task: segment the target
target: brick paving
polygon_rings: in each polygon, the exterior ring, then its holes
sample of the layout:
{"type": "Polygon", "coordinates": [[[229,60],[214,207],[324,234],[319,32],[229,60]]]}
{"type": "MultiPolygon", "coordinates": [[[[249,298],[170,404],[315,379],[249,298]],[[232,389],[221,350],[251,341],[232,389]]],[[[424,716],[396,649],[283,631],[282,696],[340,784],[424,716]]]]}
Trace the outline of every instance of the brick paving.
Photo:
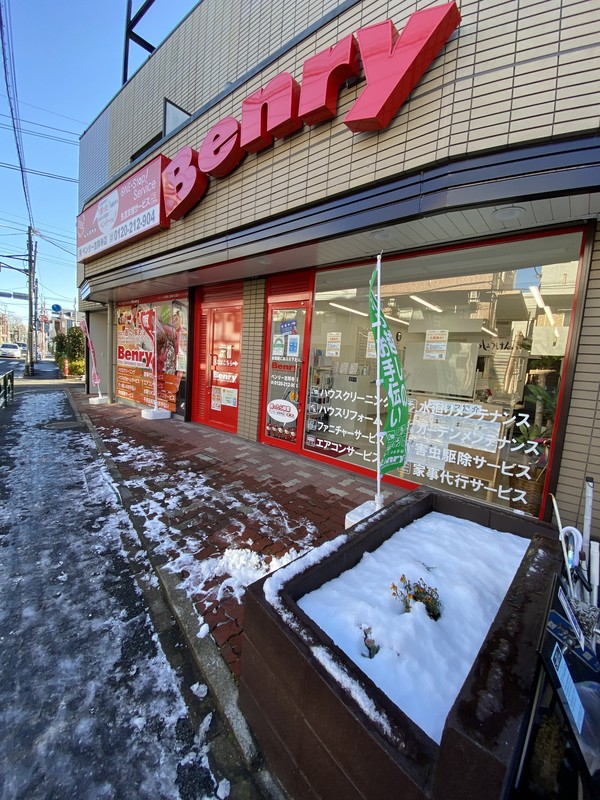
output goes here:
{"type": "MultiPolygon", "coordinates": [[[[89,397],[78,387],[68,387],[74,404],[90,425],[112,463],[112,473],[131,494],[128,510],[135,515],[135,508],[148,499],[148,494],[172,492],[175,498],[183,470],[205,480],[211,494],[160,508],[169,533],[169,549],[155,558],[174,560],[185,551],[199,561],[222,557],[228,549],[243,546],[259,554],[266,564],[295,550],[318,545],[343,532],[346,513],[375,496],[375,480],[210,428],[177,420],[144,420],[139,410],[116,404],[89,405],[89,397]],[[154,461],[147,465],[139,456],[140,448],[160,454],[160,466],[154,461]],[[124,451],[131,453],[131,459],[123,460],[124,451]]],[[[196,614],[206,623],[222,657],[235,677],[240,676],[240,644],[244,610],[243,602],[230,593],[218,593],[222,577],[207,580],[190,598],[196,614]]],[[[404,494],[402,489],[384,484],[386,503],[404,494]]],[[[178,575],[183,582],[190,574],[184,569],[178,575]]]]}

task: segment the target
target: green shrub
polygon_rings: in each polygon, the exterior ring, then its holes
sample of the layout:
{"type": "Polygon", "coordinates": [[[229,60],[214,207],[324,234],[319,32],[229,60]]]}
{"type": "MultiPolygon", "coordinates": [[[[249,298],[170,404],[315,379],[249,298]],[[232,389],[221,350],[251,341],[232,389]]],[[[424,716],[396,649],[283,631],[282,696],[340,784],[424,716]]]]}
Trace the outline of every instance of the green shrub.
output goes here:
{"type": "Polygon", "coordinates": [[[69,362],[69,375],[83,375],[85,372],[85,352],[86,340],[82,330],[77,326],[73,326],[66,333],[60,332],[56,333],[54,340],[54,357],[59,369],[60,373],[64,375],[64,363],[65,357],[69,362]]]}
{"type": "Polygon", "coordinates": [[[59,332],[55,334],[53,345],[54,357],[56,362],[60,367],[59,359],[66,356],[67,352],[67,337],[65,333],[59,332]]]}
{"type": "Polygon", "coordinates": [[[73,326],[67,331],[66,338],[66,345],[65,354],[69,359],[71,361],[76,362],[85,359],[85,337],[83,331],[77,326],[73,326]]]}

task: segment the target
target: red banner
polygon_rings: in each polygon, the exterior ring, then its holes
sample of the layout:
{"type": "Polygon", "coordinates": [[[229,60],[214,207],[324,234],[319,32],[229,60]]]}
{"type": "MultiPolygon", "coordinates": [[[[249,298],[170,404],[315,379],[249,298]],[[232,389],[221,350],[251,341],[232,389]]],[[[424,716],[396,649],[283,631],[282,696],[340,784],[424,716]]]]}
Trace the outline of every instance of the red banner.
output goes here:
{"type": "Polygon", "coordinates": [[[79,215],[77,219],[77,236],[78,262],[89,261],[116,248],[155,232],[160,229],[169,227],[170,221],[165,215],[162,189],[161,172],[170,160],[160,155],[79,215]]]}
{"type": "Polygon", "coordinates": [[[85,320],[81,320],[79,326],[86,337],[91,357],[92,365],[92,384],[99,387],[101,382],[101,379],[97,372],[96,365],[96,359],[94,346],[90,336],[88,328],[85,320]]]}

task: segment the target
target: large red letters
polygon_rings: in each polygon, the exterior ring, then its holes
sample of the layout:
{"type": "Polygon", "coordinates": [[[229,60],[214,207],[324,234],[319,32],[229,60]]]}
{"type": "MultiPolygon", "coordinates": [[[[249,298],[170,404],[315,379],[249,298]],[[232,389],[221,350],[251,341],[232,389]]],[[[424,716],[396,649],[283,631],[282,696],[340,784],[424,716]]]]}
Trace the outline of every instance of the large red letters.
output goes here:
{"type": "Polygon", "coordinates": [[[302,127],[302,123],[298,117],[298,103],[300,92],[300,86],[289,73],[279,73],[266,86],[246,98],[242,102],[241,147],[251,153],[255,153],[271,145],[274,137],[282,138],[302,127]]]}
{"type": "Polygon", "coordinates": [[[205,138],[198,156],[198,168],[204,173],[220,178],[224,177],[237,167],[246,154],[240,145],[240,124],[234,117],[226,117],[213,126],[205,138]]]}
{"type": "Polygon", "coordinates": [[[408,97],[460,21],[460,14],[454,2],[444,4],[413,13],[399,37],[391,20],[359,30],[357,34],[362,59],[367,81],[367,85],[343,121],[354,132],[384,129],[408,97]]]}
{"type": "Polygon", "coordinates": [[[309,125],[314,125],[336,117],[338,96],[342,82],[361,73],[357,43],[353,35],[349,35],[334,46],[306,60],[303,67],[299,112],[300,118],[309,125]]]}
{"type": "Polygon", "coordinates": [[[283,138],[301,128],[304,123],[313,126],[336,116],[339,91],[344,81],[360,74],[359,50],[367,83],[343,121],[352,132],[364,132],[386,128],[460,22],[460,14],[454,1],[412,13],[400,35],[390,20],[359,30],[343,39],[334,46],[308,59],[303,66],[302,86],[287,72],[276,75],[266,86],[243,99],[241,124],[232,117],[226,117],[210,129],[198,153],[190,147],[183,148],[162,172],[166,216],[174,220],[180,219],[200,201],[208,188],[208,175],[223,178],[239,165],[246,153],[257,153],[271,145],[274,138],[283,138]]]}
{"type": "Polygon", "coordinates": [[[197,169],[197,152],[190,147],[184,147],[167,166],[162,173],[162,183],[166,217],[175,220],[179,220],[195,206],[202,198],[208,187],[208,176],[197,169]]]}

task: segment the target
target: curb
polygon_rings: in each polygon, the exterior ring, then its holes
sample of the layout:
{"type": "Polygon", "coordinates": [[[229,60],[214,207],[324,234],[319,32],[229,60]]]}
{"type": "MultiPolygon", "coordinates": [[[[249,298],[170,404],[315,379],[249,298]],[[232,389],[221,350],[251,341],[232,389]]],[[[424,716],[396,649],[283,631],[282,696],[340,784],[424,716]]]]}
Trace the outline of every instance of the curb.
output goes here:
{"type": "Polygon", "coordinates": [[[128,515],[159,583],[165,602],[173,616],[199,670],[204,677],[218,709],[228,726],[237,744],[245,764],[264,793],[273,800],[285,800],[286,795],[264,765],[264,761],[244,716],[238,706],[239,691],[236,682],[213,639],[209,636],[199,638],[200,622],[185,593],[178,586],[178,578],[158,561],[146,536],[140,519],[132,509],[134,502],[133,496],[123,484],[124,479],[88,416],[77,408],[68,386],[63,385],[76,418],[85,424],[113,480],[122,504],[128,515]]]}

